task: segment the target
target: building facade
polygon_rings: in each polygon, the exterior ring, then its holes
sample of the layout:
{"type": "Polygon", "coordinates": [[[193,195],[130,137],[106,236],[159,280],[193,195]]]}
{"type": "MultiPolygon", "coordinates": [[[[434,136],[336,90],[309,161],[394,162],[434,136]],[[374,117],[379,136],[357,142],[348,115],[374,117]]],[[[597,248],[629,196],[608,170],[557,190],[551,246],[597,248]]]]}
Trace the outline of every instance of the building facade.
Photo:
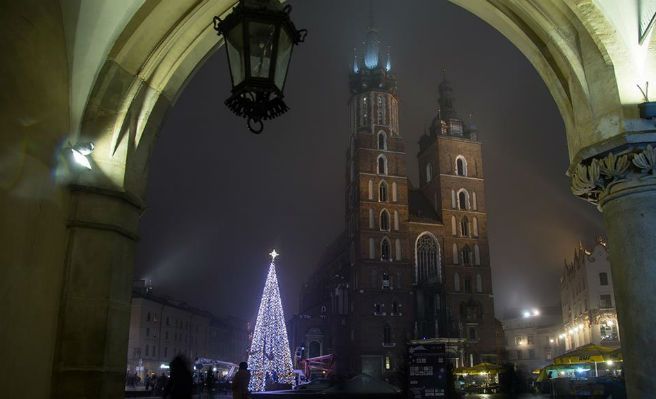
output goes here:
{"type": "Polygon", "coordinates": [[[311,357],[328,354],[336,354],[338,371],[343,374],[365,373],[377,376],[392,375],[403,367],[407,341],[419,339],[462,338],[463,346],[457,363],[495,362],[498,357],[487,233],[487,220],[481,147],[475,127],[463,121],[457,114],[452,86],[445,78],[439,86],[439,111],[433,119],[430,129],[421,137],[419,157],[420,183],[413,186],[407,177],[405,141],[399,122],[399,101],[396,78],[388,55],[382,56],[377,32],[371,29],[367,35],[363,57],[356,55],[350,77],[350,144],[346,156],[346,231],[327,249],[316,271],[302,289],[299,314],[292,324],[292,340],[299,356],[311,357]]]}
{"type": "Polygon", "coordinates": [[[575,251],[572,262],[566,263],[561,278],[561,298],[563,325],[563,331],[559,336],[565,343],[566,349],[570,350],[589,343],[613,346],[620,346],[620,341],[615,304],[615,299],[608,252],[606,241],[600,237],[596,241],[592,249],[585,249],[581,244],[575,251]]]}
{"type": "Polygon", "coordinates": [[[552,363],[554,358],[564,352],[563,342],[559,338],[562,328],[562,323],[560,307],[542,309],[533,313],[529,312],[518,314],[503,321],[504,334],[506,341],[505,345],[507,360],[515,364],[518,369],[526,373],[552,363]]]}
{"type": "Polygon", "coordinates": [[[151,287],[147,287],[142,280],[134,285],[131,309],[127,361],[127,372],[137,372],[142,378],[147,372],[161,372],[176,355],[181,354],[191,361],[197,358],[208,358],[236,363],[246,360],[249,342],[246,323],[233,318],[218,318],[206,311],[192,307],[183,302],[154,295],[151,287]]]}

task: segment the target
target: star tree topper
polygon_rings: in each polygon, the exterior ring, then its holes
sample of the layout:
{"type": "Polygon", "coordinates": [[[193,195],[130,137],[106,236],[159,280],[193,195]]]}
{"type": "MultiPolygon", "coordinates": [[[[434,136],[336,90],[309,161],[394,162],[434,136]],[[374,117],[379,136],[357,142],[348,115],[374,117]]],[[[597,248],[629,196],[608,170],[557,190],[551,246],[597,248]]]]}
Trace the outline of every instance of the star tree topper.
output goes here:
{"type": "Polygon", "coordinates": [[[274,248],[273,251],[270,253],[268,254],[270,255],[272,259],[272,263],[275,262],[275,258],[280,255],[279,254],[279,252],[278,254],[274,248]]]}

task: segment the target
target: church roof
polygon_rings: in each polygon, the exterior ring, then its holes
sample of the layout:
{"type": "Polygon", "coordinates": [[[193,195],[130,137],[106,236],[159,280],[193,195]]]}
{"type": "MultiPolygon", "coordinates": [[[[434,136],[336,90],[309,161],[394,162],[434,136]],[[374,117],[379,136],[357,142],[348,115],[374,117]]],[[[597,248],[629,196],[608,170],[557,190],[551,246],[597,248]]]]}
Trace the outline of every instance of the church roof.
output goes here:
{"type": "Polygon", "coordinates": [[[413,220],[425,220],[437,222],[441,222],[440,216],[438,214],[427,197],[419,190],[411,190],[408,191],[408,200],[410,219],[413,220]]]}

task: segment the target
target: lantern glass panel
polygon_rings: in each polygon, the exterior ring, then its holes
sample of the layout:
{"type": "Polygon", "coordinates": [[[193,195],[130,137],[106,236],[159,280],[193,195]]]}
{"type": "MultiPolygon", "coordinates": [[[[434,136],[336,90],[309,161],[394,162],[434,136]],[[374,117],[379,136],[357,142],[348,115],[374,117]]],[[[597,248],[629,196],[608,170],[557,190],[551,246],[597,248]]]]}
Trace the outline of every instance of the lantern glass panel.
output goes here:
{"type": "Polygon", "coordinates": [[[281,29],[278,47],[274,81],[277,88],[282,91],[285,83],[288,67],[292,52],[293,43],[286,29],[281,29]]]}
{"type": "Polygon", "coordinates": [[[275,25],[266,23],[254,22],[249,22],[249,36],[250,76],[258,78],[269,78],[271,59],[274,43],[275,25]]]}
{"type": "Polygon", "coordinates": [[[233,86],[236,86],[244,80],[245,76],[244,58],[243,54],[244,50],[243,31],[243,26],[241,22],[232,28],[227,34],[225,39],[232,80],[233,86]]]}

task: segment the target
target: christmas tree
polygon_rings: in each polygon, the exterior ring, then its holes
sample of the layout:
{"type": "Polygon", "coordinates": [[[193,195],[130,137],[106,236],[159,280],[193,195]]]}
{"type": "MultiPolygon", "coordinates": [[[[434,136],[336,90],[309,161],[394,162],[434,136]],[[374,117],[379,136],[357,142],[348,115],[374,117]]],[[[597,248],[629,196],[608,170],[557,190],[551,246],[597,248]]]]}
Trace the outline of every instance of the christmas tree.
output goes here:
{"type": "Polygon", "coordinates": [[[251,374],[249,385],[249,391],[264,391],[267,380],[276,381],[283,384],[294,384],[294,377],[288,339],[275,269],[275,259],[278,255],[274,249],[270,254],[272,258],[269,269],[258,313],[249,355],[248,363],[251,374]]]}

